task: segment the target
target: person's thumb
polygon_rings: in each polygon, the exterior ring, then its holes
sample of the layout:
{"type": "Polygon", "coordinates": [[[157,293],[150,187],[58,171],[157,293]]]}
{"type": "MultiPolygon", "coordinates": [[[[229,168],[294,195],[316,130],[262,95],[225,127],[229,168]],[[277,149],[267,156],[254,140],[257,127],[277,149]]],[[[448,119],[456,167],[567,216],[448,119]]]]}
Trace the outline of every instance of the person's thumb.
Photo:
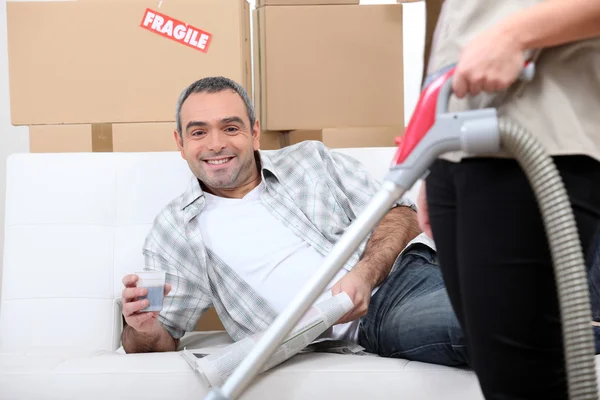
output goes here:
{"type": "Polygon", "coordinates": [[[420,230],[433,239],[430,223],[429,213],[427,200],[426,187],[426,183],[422,182],[417,199],[417,218],[420,230]]]}
{"type": "Polygon", "coordinates": [[[454,75],[453,80],[452,87],[454,95],[458,98],[462,98],[466,96],[468,88],[468,83],[467,78],[465,73],[460,70],[457,70],[454,75]]]}
{"type": "Polygon", "coordinates": [[[425,230],[424,230],[427,236],[428,236],[432,239],[433,239],[433,235],[431,226],[429,218],[427,218],[425,225],[425,230]]]}
{"type": "Polygon", "coordinates": [[[424,209],[419,210],[418,215],[419,228],[424,232],[431,238],[433,238],[428,211],[426,207],[424,207],[424,209]]]}
{"type": "Polygon", "coordinates": [[[332,295],[335,296],[340,293],[342,292],[341,283],[337,282],[332,288],[332,295]]]}
{"type": "Polygon", "coordinates": [[[167,283],[165,285],[164,295],[166,295],[164,296],[168,295],[168,294],[171,290],[171,284],[167,283]]]}

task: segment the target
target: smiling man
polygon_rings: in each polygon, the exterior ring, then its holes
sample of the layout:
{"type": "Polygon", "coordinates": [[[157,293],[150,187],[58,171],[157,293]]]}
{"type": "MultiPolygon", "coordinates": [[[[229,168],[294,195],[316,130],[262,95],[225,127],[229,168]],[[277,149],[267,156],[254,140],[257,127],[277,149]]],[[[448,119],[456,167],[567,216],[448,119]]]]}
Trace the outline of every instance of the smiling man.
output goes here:
{"type": "MultiPolygon", "coordinates": [[[[123,277],[123,313],[126,323],[122,338],[126,352],[174,351],[185,332],[194,330],[201,315],[213,305],[231,337],[238,340],[266,329],[322,264],[327,254],[376,193],[379,185],[356,159],[329,150],[321,142],[309,141],[274,151],[260,151],[260,125],[249,97],[242,87],[227,78],[211,77],[196,81],[182,93],[177,105],[177,127],[174,137],[194,176],[185,192],[165,207],[157,217],[144,245],[146,269],[167,271],[165,306],[160,313],[139,313],[147,301],[137,299],[145,294],[145,289],[135,287],[136,275],[123,277]]],[[[380,355],[448,365],[466,364],[467,358],[462,333],[449,301],[431,240],[419,230],[414,204],[402,198],[389,212],[328,285],[317,301],[345,291],[353,301],[355,307],[327,332],[327,337],[358,343],[368,351],[380,355]]]]}

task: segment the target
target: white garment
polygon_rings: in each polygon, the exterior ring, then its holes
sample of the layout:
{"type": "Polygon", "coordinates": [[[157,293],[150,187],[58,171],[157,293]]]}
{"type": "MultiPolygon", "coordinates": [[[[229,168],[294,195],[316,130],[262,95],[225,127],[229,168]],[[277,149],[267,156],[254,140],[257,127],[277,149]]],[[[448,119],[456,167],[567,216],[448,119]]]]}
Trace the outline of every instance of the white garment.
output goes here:
{"type": "MultiPolygon", "coordinates": [[[[279,312],[283,311],[302,287],[317,271],[322,265],[324,257],[272,215],[261,201],[261,195],[264,190],[263,182],[241,199],[234,199],[215,196],[205,192],[206,204],[199,216],[202,238],[206,246],[231,268],[279,312]]],[[[345,324],[337,325],[323,336],[335,339],[356,341],[358,332],[358,320],[345,324]]],[[[348,272],[342,268],[318,298],[317,302],[331,297],[331,287],[348,272]]]]}

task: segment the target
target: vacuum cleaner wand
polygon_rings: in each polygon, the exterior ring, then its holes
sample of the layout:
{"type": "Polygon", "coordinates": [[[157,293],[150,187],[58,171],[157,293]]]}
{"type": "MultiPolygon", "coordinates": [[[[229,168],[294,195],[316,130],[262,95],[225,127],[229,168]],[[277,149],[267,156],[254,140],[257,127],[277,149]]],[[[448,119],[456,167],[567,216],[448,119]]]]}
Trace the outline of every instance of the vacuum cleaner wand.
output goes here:
{"type": "MultiPolygon", "coordinates": [[[[502,140],[496,109],[491,108],[453,113],[447,113],[447,106],[452,92],[451,88],[454,67],[430,82],[421,95],[404,136],[397,140],[398,148],[393,160],[392,165],[379,190],[324,260],[323,266],[299,292],[288,307],[278,316],[259,341],[221,388],[213,388],[204,400],[232,400],[238,398],[246,389],[281,343],[359,246],[395,203],[425,174],[432,163],[443,153],[461,150],[470,154],[496,153],[501,148],[502,140]]],[[[583,368],[576,367],[578,381],[583,373],[589,382],[589,358],[582,360],[589,347],[579,348],[579,365],[585,364],[583,368]]],[[[519,78],[529,80],[533,77],[534,65],[527,63],[519,78]]],[[[591,394],[588,384],[584,389],[577,391],[591,394]]],[[[592,367],[594,360],[592,347],[591,354],[592,367]]],[[[589,339],[593,332],[588,329],[589,339]]],[[[578,337],[577,342],[582,343],[582,338],[578,337]]],[[[591,310],[586,327],[591,319],[591,310]]],[[[596,390],[594,369],[594,391],[596,390]]],[[[570,208],[568,197],[566,206],[570,208]]]]}

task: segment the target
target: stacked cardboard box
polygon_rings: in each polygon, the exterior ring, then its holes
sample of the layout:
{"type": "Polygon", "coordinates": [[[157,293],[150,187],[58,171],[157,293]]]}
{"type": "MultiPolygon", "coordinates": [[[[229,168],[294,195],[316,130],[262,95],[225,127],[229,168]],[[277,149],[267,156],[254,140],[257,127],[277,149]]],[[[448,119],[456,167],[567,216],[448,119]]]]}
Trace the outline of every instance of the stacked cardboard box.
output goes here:
{"type": "Polygon", "coordinates": [[[304,140],[318,140],[324,143],[331,148],[379,147],[382,146],[394,146],[396,138],[402,136],[404,129],[401,125],[394,127],[373,127],[369,128],[365,127],[341,128],[328,128],[320,130],[296,130],[292,131],[287,134],[287,139],[284,133],[284,140],[288,140],[289,144],[293,144],[298,143],[304,140]]]}
{"type": "Polygon", "coordinates": [[[205,76],[222,75],[235,79],[251,93],[250,11],[247,0],[168,0],[160,2],[153,0],[108,0],[21,2],[8,0],[7,7],[11,116],[13,125],[30,125],[31,151],[156,151],[177,149],[173,137],[176,101],[181,91],[192,82],[205,76]]]}
{"type": "Polygon", "coordinates": [[[30,125],[30,151],[35,153],[40,152],[125,152],[148,151],[176,151],[177,147],[173,134],[176,124],[172,122],[154,122],[156,123],[95,124],[34,125],[30,125]]]}
{"type": "Polygon", "coordinates": [[[254,85],[255,103],[264,132],[263,137],[272,141],[281,134],[283,144],[292,144],[304,140],[320,140],[330,147],[352,147],[393,146],[395,138],[402,135],[404,126],[403,43],[402,4],[380,5],[359,5],[357,0],[261,0],[253,12],[254,68],[254,85]]]}

